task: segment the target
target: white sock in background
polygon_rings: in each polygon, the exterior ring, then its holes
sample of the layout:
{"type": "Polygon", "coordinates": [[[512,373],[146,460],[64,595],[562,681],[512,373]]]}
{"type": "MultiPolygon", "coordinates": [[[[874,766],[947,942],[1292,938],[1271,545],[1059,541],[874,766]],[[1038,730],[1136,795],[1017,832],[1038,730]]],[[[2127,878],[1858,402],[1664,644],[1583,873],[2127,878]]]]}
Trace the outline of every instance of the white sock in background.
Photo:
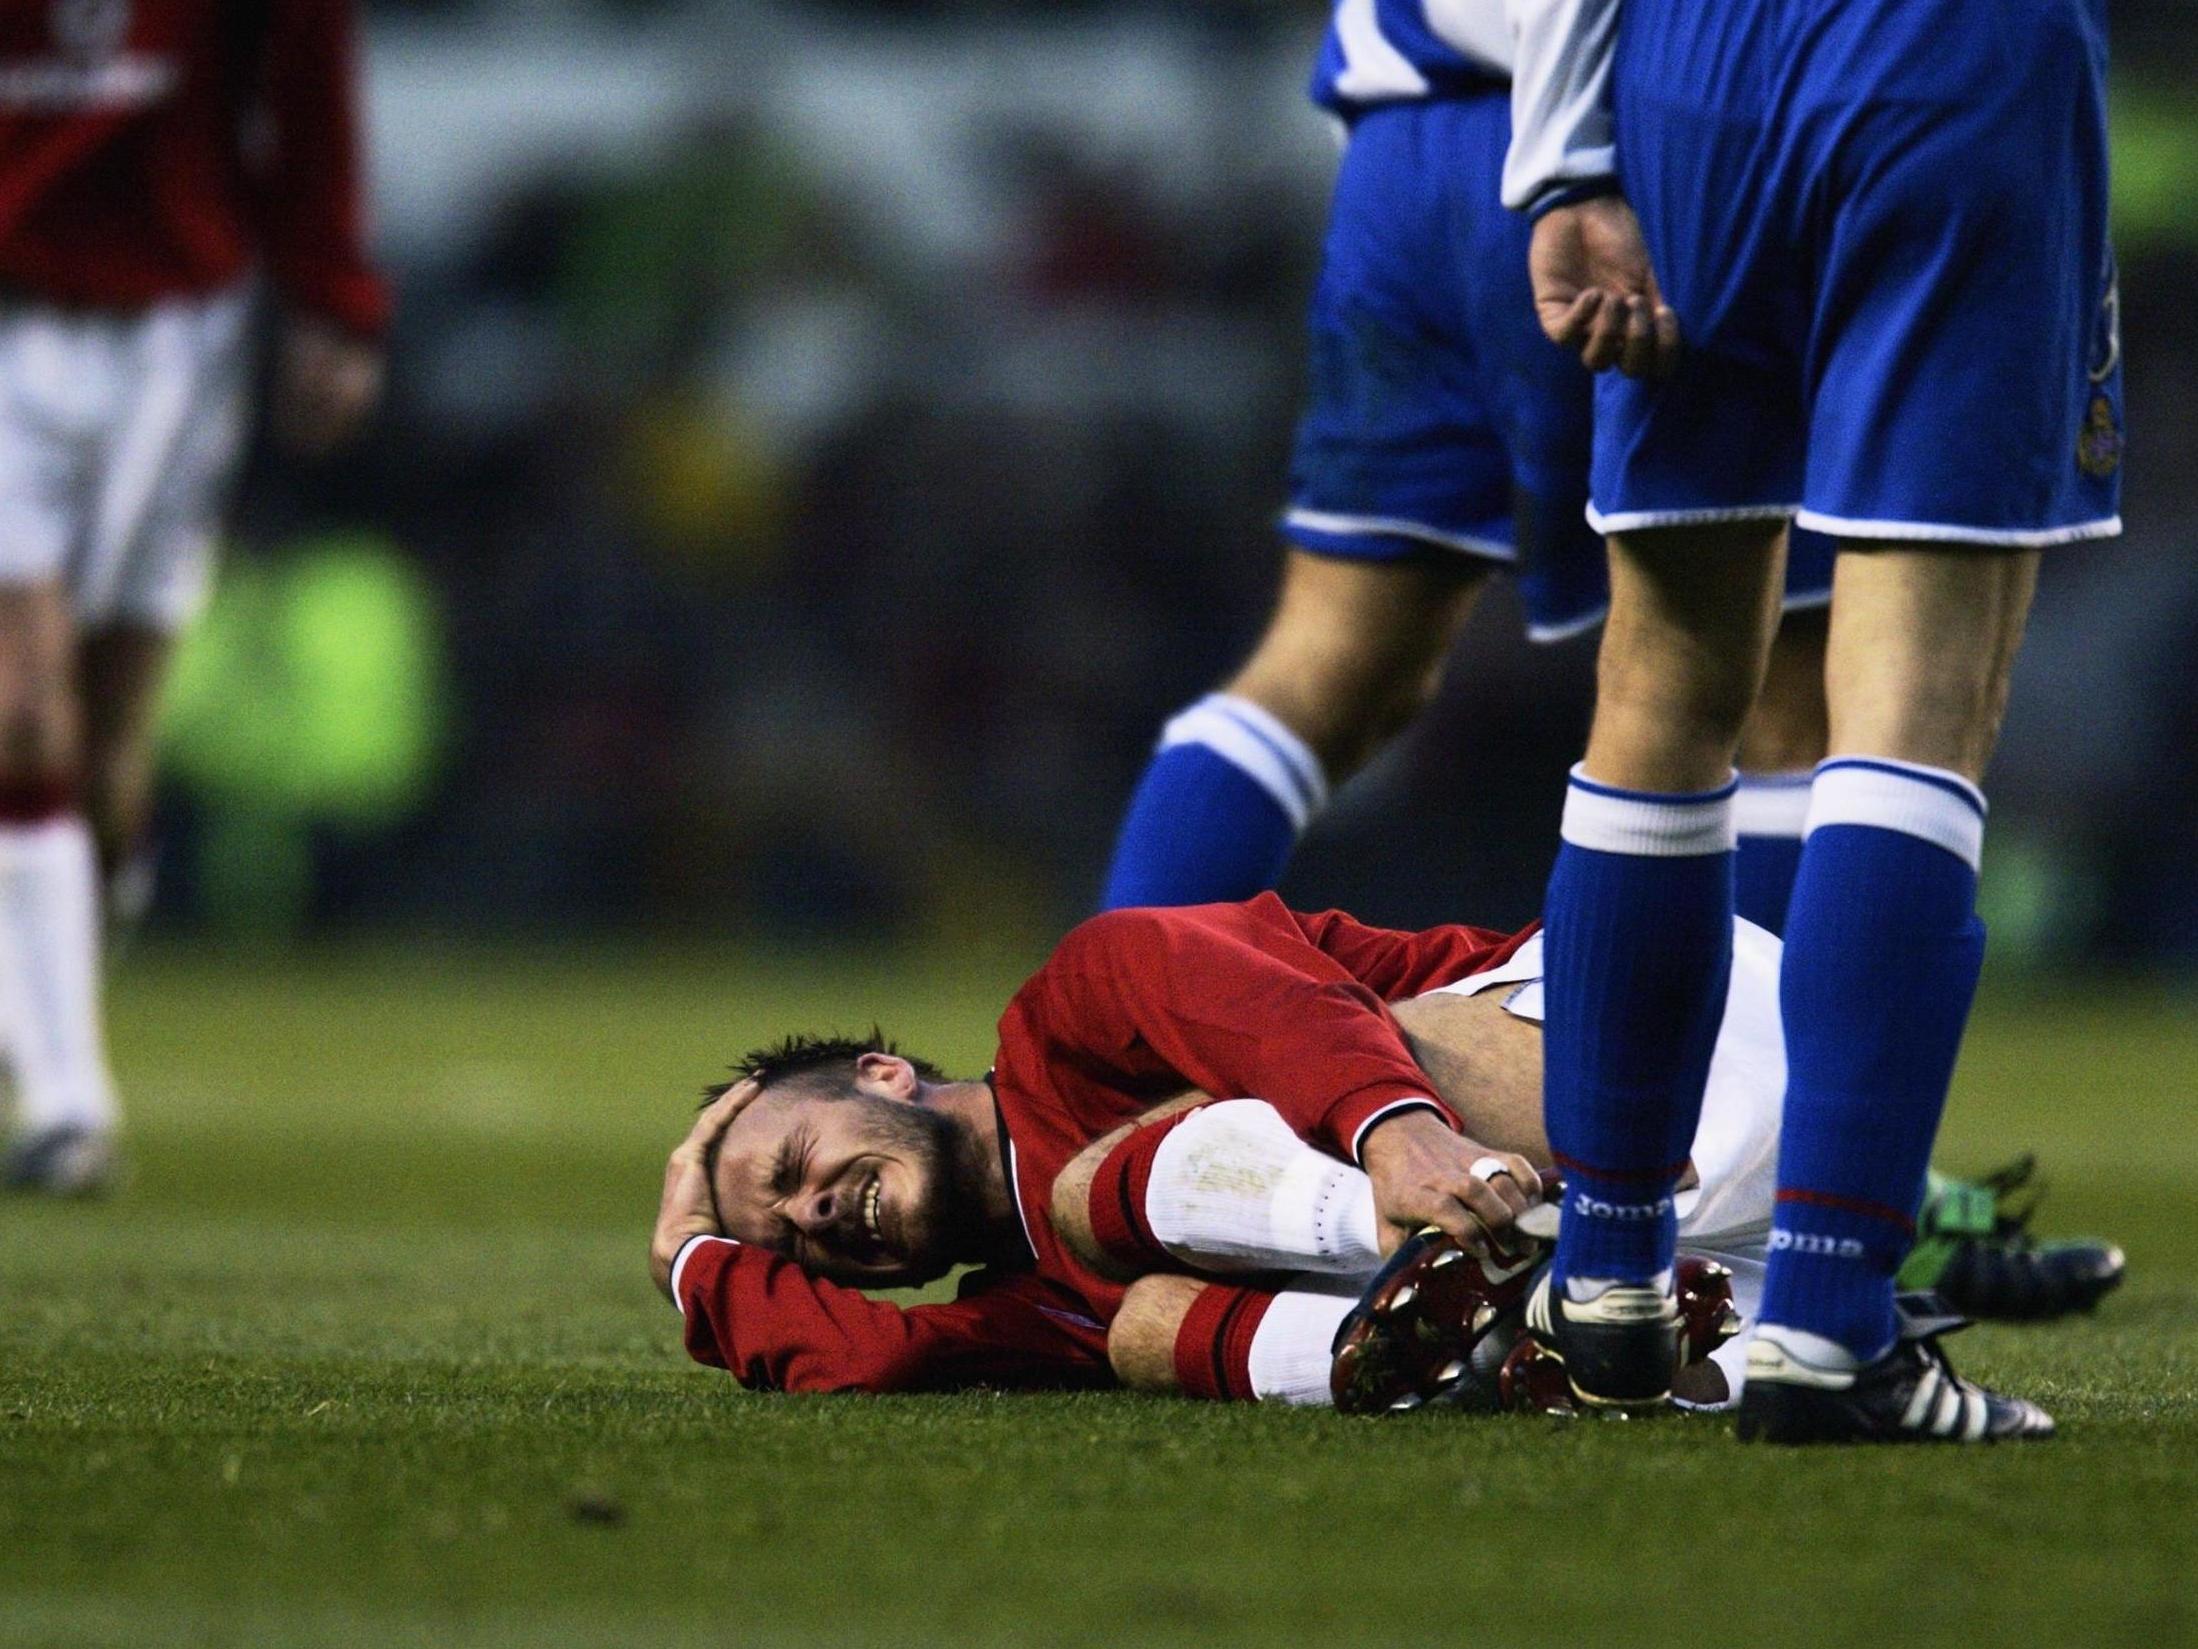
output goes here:
{"type": "Polygon", "coordinates": [[[1356,1296],[1288,1291],[1277,1295],[1262,1318],[1247,1352],[1247,1372],[1258,1400],[1322,1406],[1331,1404],[1331,1346],[1340,1324],[1356,1304],[1356,1296]]]}
{"type": "Polygon", "coordinates": [[[1261,1100],[1232,1100],[1205,1106],[1172,1129],[1155,1153],[1144,1208],[1153,1234],[1169,1252],[1201,1269],[1214,1272],[1309,1271],[1365,1276],[1382,1263],[1371,1186],[1363,1171],[1304,1144],[1271,1106],[1261,1100]]]}
{"type": "Polygon", "coordinates": [[[22,1134],[66,1125],[105,1131],[116,1123],[117,1108],[103,1043],[99,999],[99,921],[96,858],[90,831],[81,817],[71,814],[33,824],[0,826],[0,1035],[16,1078],[17,1131],[22,1134]]]}

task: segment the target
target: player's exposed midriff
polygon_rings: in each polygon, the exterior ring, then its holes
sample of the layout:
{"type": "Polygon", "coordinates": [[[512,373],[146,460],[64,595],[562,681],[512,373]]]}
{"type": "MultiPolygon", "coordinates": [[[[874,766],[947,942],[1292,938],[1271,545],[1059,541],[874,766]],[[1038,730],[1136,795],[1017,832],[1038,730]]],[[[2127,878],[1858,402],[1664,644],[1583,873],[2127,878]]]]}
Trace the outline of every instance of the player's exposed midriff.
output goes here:
{"type": "Polygon", "coordinates": [[[1440,991],[1392,1005],[1392,1012],[1406,1036],[1412,1056],[1431,1079],[1436,1095],[1452,1106],[1472,1138],[1495,1150],[1518,1152],[1543,1167],[1551,1161],[1542,1119],[1543,1060],[1540,1027],[1505,1010],[1503,990],[1474,995],[1440,991]]]}

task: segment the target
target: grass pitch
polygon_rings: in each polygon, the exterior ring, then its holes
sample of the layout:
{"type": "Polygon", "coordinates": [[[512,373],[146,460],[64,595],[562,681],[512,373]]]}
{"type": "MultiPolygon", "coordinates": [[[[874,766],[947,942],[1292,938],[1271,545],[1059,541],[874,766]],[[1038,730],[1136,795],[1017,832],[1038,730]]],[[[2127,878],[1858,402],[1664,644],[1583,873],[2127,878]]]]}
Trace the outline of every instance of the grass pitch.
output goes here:
{"type": "Polygon", "coordinates": [[[2041,1397],[2063,1422],[2056,1443],[2004,1451],[1744,1452],[1718,1422],[1344,1421],[1332,1416],[1102,1396],[861,1400],[754,1397],[686,1362],[642,1263],[661,1163],[698,1086],[740,1047],[793,1025],[886,1027],[956,1069],[987,1062],[991,1018],[1031,956],[961,963],[958,976],[853,964],[769,975],[725,958],[378,954],[261,963],[151,956],[124,970],[113,1007],[139,1177],[126,1196],[94,1208],[0,1203],[0,1643],[447,1645],[1569,1643],[2175,1645],[2198,1641],[2198,1004],[2140,989],[1988,997],[1970,1045],[1943,1157],[1963,1168],[2036,1147],[2054,1184],[2045,1224],[2109,1232],[2128,1247],[2133,1279],[2092,1322],[1964,1335],[1964,1366],[2041,1397]]]}

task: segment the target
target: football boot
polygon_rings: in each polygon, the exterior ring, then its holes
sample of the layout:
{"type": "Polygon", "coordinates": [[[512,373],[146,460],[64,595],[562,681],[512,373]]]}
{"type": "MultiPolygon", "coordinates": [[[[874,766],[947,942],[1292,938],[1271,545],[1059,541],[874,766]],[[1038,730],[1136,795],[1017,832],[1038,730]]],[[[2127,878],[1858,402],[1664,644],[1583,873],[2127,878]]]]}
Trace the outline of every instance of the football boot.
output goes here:
{"type": "Polygon", "coordinates": [[[1987,1389],[1956,1374],[1939,1340],[1965,1323],[1964,1318],[1945,1312],[1934,1295],[1903,1295],[1899,1333],[1889,1351],[1861,1368],[1838,1368],[1814,1363],[1773,1330],[1758,1330],[1749,1347],[1746,1384],[1739,1403],[1737,1429],[1740,1440],[1793,1445],[1820,1443],[1985,1443],[2049,1438],[2055,1431],[2053,1419],[2034,1403],[1987,1389]]]}
{"type": "Polygon", "coordinates": [[[119,1158],[111,1135],[107,1131],[72,1125],[60,1125],[28,1134],[14,1143],[0,1160],[0,1190],[73,1198],[95,1197],[112,1190],[119,1179],[119,1158]]]}
{"type": "Polygon", "coordinates": [[[1903,1289],[1934,1291],[1955,1310],[1973,1319],[2005,1321],[2043,1321],[2089,1310],[2122,1282],[2126,1262],[2118,1245],[2090,1239],[2040,1240],[2028,1227],[2044,1191],[2035,1178],[2035,1158],[2027,1154],[1973,1183],[1935,1175],[1918,1222],[1918,1238],[1898,1276],[1903,1289]]]}
{"type": "Polygon", "coordinates": [[[1516,1337],[1520,1303],[1547,1252],[1546,1245],[1514,1237],[1508,1245],[1492,1244],[1487,1256],[1471,1254],[1438,1228],[1427,1227],[1403,1243],[1372,1278],[1333,1341],[1332,1396],[1338,1412],[1357,1414],[1405,1412],[1429,1403],[1468,1408],[1496,1408],[1500,1365],[1516,1337]]]}
{"type": "Polygon", "coordinates": [[[1572,1301],[1545,1272],[1527,1298],[1527,1331],[1563,1364],[1575,1400],[1590,1408],[1632,1409],[1662,1407],[1670,1398],[1673,1375],[1680,1361],[1684,1323],[1674,1288],[1653,1283],[1615,1285],[1588,1302],[1572,1301]]]}

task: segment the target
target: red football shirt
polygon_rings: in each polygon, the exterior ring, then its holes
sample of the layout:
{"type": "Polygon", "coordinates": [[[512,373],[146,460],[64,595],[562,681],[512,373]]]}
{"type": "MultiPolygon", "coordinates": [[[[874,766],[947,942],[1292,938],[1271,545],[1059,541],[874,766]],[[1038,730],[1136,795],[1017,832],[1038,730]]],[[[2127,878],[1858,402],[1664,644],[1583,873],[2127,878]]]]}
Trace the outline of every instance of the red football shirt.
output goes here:
{"type": "Polygon", "coordinates": [[[1105,1332],[1124,1289],[1077,1264],[1054,1235],[1049,1216],[1052,1182],[1089,1141],[1189,1088],[1220,1098],[1256,1097],[1271,1103],[1307,1141],[1351,1161],[1368,1126],[1401,1107],[1438,1104],[1386,1005],[1502,963],[1529,936],[1453,925],[1408,934],[1365,926],[1338,912],[1302,916],[1266,893],[1248,903],[1110,912],[1076,928],[1012,1001],[1002,1019],[994,1082],[1010,1179],[1032,1265],[1028,1271],[991,1269],[967,1279],[955,1303],[904,1309],[810,1277],[781,1256],[715,1239],[689,1244],[674,1280],[691,1354],[754,1385],[789,1390],[907,1390],[962,1384],[1056,1385],[1104,1382],[1105,1332]]]}
{"type": "Polygon", "coordinates": [[[0,287],[66,306],[134,310],[168,297],[210,293],[261,262],[287,302],[360,334],[377,334],[388,321],[388,292],[365,255],[355,89],[353,0],[0,0],[0,287]]]}

